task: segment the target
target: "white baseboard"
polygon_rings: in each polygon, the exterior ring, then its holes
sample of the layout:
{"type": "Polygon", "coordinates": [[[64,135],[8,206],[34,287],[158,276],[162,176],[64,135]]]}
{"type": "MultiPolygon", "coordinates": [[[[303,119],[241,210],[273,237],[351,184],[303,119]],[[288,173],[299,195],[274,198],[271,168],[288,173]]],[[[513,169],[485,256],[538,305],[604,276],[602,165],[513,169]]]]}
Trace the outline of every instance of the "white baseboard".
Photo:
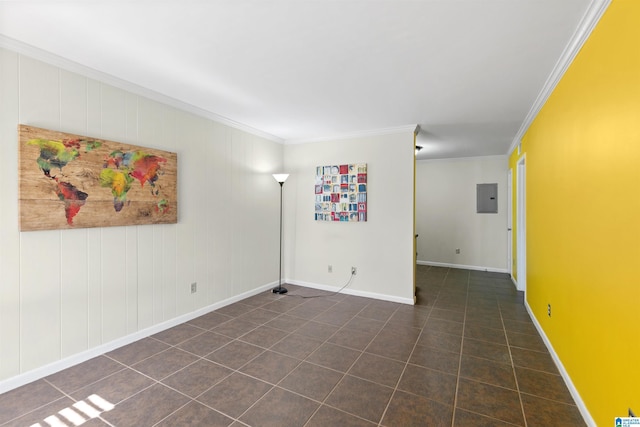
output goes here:
{"type": "Polygon", "coordinates": [[[276,281],[210,305],[197,310],[177,317],[152,326],[109,342],[35,369],[2,381],[0,381],[0,394],[14,389],[58,372],[108,352],[163,331],[228,305],[260,293],[275,286],[279,283],[276,281]]]}
{"type": "Polygon", "coordinates": [[[490,267],[477,266],[457,264],[436,262],[428,261],[421,261],[419,260],[415,262],[419,265],[424,265],[440,267],[456,268],[463,269],[479,271],[495,272],[500,273],[508,273],[509,271],[505,269],[490,267]]]}
{"type": "MultiPolygon", "coordinates": [[[[414,301],[413,298],[405,298],[389,295],[356,290],[345,288],[340,292],[343,294],[358,296],[387,301],[401,303],[410,305],[414,305],[414,301]]],[[[300,286],[332,292],[337,292],[341,287],[326,285],[295,280],[287,280],[287,283],[300,286]]]]}
{"type": "Polygon", "coordinates": [[[552,345],[530,307],[525,298],[524,304],[537,330],[551,355],[553,360],[570,392],[586,424],[590,427],[597,427],[597,425],[591,416],[579,393],[573,383],[568,373],[561,362],[552,345]]]}
{"type": "MultiPolygon", "coordinates": [[[[518,285],[518,283],[516,279],[511,272],[510,277],[510,278],[513,284],[516,291],[520,291],[520,289],[518,285]]],[[[525,292],[525,300],[526,298],[526,289],[522,291],[525,292]]]]}
{"type": "MultiPolygon", "coordinates": [[[[43,366],[4,380],[0,382],[0,394],[9,391],[76,365],[98,356],[168,329],[223,307],[250,297],[277,286],[279,282],[275,281],[257,288],[218,302],[189,313],[174,318],[122,337],[43,366]]],[[[343,289],[341,293],[412,305],[414,300],[387,295],[348,289],[343,289]]],[[[337,287],[292,280],[282,280],[286,283],[333,292],[338,291],[337,287]]]]}

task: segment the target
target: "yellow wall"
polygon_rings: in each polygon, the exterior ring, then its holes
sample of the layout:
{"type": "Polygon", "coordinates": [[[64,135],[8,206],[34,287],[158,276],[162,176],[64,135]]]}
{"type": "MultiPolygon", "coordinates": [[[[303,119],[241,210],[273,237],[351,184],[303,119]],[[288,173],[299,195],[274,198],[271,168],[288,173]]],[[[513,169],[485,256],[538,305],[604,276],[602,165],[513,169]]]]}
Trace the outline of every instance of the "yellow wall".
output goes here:
{"type": "MultiPolygon", "coordinates": [[[[615,416],[625,416],[629,407],[640,414],[640,231],[640,0],[614,0],[572,64],[524,136],[522,153],[526,153],[527,197],[527,301],[598,427],[612,425],[615,416]],[[547,316],[547,303],[552,305],[552,317],[547,316]]],[[[510,163],[514,173],[514,202],[517,153],[513,152],[510,163]]]]}

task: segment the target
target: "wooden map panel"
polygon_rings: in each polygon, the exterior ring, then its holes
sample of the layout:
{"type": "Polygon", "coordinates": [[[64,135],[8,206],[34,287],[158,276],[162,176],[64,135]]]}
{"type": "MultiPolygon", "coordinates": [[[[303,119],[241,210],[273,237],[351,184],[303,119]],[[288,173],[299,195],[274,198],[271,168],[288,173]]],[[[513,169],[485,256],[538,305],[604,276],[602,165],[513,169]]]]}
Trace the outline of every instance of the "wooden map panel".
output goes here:
{"type": "Polygon", "coordinates": [[[49,130],[19,124],[19,215],[21,231],[177,223],[177,154],[169,152],[100,139],[49,130]]]}

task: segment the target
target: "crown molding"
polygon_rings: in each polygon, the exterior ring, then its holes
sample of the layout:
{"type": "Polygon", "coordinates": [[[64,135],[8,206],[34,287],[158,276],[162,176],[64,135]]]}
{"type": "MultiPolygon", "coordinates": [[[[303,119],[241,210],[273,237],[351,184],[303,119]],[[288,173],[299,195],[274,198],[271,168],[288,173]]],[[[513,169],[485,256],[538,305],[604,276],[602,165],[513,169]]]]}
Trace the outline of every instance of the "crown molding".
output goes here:
{"type": "Polygon", "coordinates": [[[563,51],[533,104],[520,127],[509,148],[507,154],[510,155],[520,143],[522,138],[537,115],[584,44],[608,7],[612,0],[592,0],[569,42],[563,51]]]}
{"type": "Polygon", "coordinates": [[[419,132],[420,126],[415,124],[403,126],[384,128],[337,134],[321,137],[305,139],[295,139],[285,140],[283,144],[288,145],[301,144],[332,141],[364,137],[369,137],[408,132],[415,135],[419,132]]]}
{"type": "Polygon", "coordinates": [[[420,127],[416,124],[411,125],[339,134],[309,139],[287,140],[225,117],[161,93],[76,62],[36,47],[5,36],[0,34],[0,47],[80,75],[164,104],[178,109],[228,126],[268,140],[283,144],[297,144],[328,141],[342,139],[382,135],[405,132],[419,133],[420,127]]]}
{"type": "Polygon", "coordinates": [[[40,61],[80,75],[164,104],[175,108],[228,126],[277,143],[285,143],[282,138],[270,134],[193,105],[125,80],[73,61],[36,47],[5,36],[0,34],[0,48],[4,48],[40,61]]]}

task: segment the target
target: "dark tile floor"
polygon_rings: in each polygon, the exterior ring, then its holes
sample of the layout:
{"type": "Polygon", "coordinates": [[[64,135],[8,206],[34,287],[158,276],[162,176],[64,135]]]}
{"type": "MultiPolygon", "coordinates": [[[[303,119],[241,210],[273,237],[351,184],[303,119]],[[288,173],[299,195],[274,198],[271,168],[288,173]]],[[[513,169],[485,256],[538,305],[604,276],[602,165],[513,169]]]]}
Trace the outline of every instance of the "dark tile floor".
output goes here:
{"type": "Polygon", "coordinates": [[[507,275],[454,269],[417,266],[418,305],[412,306],[346,295],[328,295],[318,298],[302,298],[294,295],[316,295],[324,292],[292,286],[286,297],[265,292],[121,348],[0,396],[0,426],[234,426],[364,427],[369,426],[522,426],[585,425],[579,412],[524,307],[522,293],[517,293],[507,275]]]}

